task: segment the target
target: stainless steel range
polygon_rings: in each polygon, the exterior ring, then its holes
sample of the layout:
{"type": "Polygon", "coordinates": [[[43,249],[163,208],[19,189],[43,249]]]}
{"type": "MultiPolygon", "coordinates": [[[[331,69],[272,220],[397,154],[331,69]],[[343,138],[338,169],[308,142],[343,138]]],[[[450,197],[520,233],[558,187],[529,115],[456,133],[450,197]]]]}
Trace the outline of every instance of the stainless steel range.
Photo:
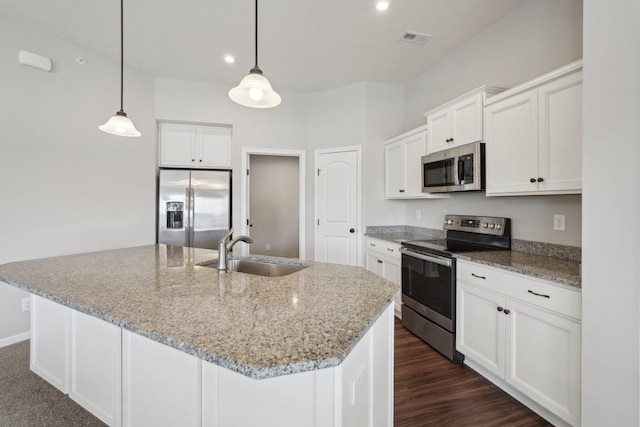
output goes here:
{"type": "Polygon", "coordinates": [[[453,255],[462,252],[497,250],[510,250],[511,246],[510,219],[504,218],[463,215],[446,215],[443,227],[446,231],[446,239],[434,240],[417,240],[404,242],[400,250],[402,254],[402,325],[454,362],[461,362],[465,356],[455,350],[456,296],[456,260],[453,255]]]}

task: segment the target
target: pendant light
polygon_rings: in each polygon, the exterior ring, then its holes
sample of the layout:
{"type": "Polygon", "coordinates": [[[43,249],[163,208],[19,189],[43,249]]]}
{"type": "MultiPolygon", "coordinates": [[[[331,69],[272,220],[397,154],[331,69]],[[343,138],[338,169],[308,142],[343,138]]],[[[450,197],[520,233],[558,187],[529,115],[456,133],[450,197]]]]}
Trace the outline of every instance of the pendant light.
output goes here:
{"type": "Polygon", "coordinates": [[[258,0],[255,0],[255,65],[245,77],[241,80],[240,84],[229,91],[229,97],[235,102],[241,105],[254,108],[269,108],[277,106],[281,103],[281,96],[273,90],[270,83],[258,66],[258,0]]]}
{"type": "Polygon", "coordinates": [[[132,121],[127,116],[123,109],[123,0],[120,0],[120,20],[121,38],[120,85],[120,110],[105,123],[98,128],[104,132],[120,136],[133,137],[138,137],[142,135],[135,127],[132,121]]]}

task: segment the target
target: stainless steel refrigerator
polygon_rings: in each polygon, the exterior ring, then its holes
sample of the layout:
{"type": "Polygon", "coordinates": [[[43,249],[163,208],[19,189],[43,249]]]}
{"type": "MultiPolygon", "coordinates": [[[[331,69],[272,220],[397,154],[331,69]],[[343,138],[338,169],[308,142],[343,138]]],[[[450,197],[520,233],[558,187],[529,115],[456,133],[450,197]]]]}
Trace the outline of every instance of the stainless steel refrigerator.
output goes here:
{"type": "Polygon", "coordinates": [[[217,249],[219,240],[227,234],[231,224],[231,171],[196,170],[176,169],[161,169],[159,175],[158,208],[158,243],[201,248],[217,249]]]}

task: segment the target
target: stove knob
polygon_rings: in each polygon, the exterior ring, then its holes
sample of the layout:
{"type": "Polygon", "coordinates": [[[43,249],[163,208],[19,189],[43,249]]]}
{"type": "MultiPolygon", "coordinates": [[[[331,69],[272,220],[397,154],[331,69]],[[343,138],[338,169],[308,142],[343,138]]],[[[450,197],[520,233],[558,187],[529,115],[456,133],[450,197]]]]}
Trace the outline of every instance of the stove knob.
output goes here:
{"type": "Polygon", "coordinates": [[[487,228],[488,227],[488,223],[486,222],[484,223],[483,224],[483,228],[487,228]]]}
{"type": "Polygon", "coordinates": [[[496,224],[495,228],[498,230],[500,230],[502,228],[502,224],[496,224]]]}
{"type": "Polygon", "coordinates": [[[490,223],[489,226],[490,229],[492,229],[496,226],[495,225],[494,223],[490,223]]]}

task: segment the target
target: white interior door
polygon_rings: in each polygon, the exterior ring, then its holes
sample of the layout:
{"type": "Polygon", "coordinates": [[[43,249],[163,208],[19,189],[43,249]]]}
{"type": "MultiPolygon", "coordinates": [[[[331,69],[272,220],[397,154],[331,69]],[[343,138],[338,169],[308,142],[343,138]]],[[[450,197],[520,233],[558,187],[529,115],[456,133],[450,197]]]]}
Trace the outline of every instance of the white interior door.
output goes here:
{"type": "Polygon", "coordinates": [[[350,265],[359,265],[360,218],[359,214],[360,198],[359,147],[339,151],[332,151],[326,150],[316,151],[316,208],[315,261],[335,263],[350,265]]]}

